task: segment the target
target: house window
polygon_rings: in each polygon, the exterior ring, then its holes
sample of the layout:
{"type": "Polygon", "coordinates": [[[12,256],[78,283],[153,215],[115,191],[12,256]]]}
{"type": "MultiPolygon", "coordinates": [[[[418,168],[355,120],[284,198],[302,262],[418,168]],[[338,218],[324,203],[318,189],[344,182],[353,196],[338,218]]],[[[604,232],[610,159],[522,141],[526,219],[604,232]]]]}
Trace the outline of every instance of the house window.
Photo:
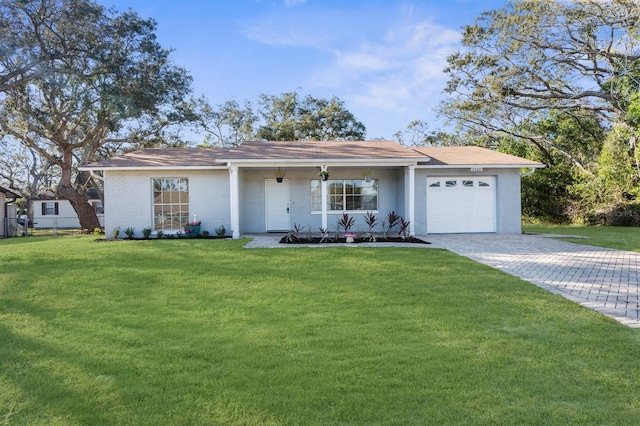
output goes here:
{"type": "Polygon", "coordinates": [[[93,203],[92,201],[92,206],[96,214],[104,214],[104,208],[101,201],[94,201],[93,203]]]}
{"type": "Polygon", "coordinates": [[[58,215],[59,211],[58,202],[43,202],[41,206],[42,206],[42,210],[41,212],[42,216],[49,215],[58,215]]]}
{"type": "Polygon", "coordinates": [[[189,222],[189,203],[188,178],[153,178],[153,196],[154,226],[156,230],[172,230],[181,229],[189,222]]]}
{"type": "MultiPolygon", "coordinates": [[[[347,211],[378,211],[378,179],[372,179],[369,183],[364,180],[329,180],[327,183],[327,207],[328,211],[340,212],[347,211]]],[[[311,192],[312,210],[317,212],[322,210],[321,180],[311,180],[311,192]]]]}

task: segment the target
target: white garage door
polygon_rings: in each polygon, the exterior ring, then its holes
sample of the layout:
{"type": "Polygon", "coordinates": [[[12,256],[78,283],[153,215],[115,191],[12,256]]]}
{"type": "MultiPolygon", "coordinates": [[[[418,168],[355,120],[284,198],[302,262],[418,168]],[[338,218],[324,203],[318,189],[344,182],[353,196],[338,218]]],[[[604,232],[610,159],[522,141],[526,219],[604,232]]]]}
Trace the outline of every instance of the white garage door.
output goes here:
{"type": "Polygon", "coordinates": [[[467,176],[456,176],[452,177],[427,177],[427,233],[461,233],[496,232],[496,180],[494,176],[471,177],[467,176]]]}

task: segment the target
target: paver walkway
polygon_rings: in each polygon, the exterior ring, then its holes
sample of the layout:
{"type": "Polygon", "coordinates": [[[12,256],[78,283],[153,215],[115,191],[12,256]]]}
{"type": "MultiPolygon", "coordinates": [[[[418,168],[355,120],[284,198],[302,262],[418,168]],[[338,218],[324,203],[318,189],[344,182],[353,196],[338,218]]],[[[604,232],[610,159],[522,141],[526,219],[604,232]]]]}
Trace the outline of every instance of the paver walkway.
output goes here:
{"type": "MultiPolygon", "coordinates": [[[[615,319],[619,322],[633,328],[640,328],[640,253],[630,252],[571,243],[536,235],[464,234],[466,235],[431,235],[423,238],[432,243],[431,245],[417,244],[411,246],[419,248],[442,248],[503,271],[615,319]]],[[[277,244],[281,235],[249,235],[253,240],[247,244],[246,248],[271,247],[291,248],[296,246],[277,244]]],[[[310,247],[328,247],[323,244],[310,247]]]]}
{"type": "Polygon", "coordinates": [[[449,236],[430,236],[426,239],[432,243],[432,247],[440,247],[511,274],[547,290],[615,319],[619,322],[633,328],[640,328],[640,253],[617,250],[572,243],[535,235],[453,235],[449,236]]]}

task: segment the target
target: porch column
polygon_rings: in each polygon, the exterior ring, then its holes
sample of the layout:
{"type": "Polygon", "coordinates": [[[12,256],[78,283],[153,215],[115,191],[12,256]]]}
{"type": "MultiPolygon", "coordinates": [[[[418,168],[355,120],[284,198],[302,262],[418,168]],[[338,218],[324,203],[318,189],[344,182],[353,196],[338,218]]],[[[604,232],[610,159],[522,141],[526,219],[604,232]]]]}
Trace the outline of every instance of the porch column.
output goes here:
{"type": "Polygon", "coordinates": [[[239,185],[238,166],[232,166],[229,168],[230,184],[230,215],[232,235],[232,239],[240,239],[239,213],[239,185]]]}
{"type": "Polygon", "coordinates": [[[328,230],[327,210],[328,207],[327,202],[327,181],[321,180],[321,198],[322,216],[321,214],[322,222],[322,228],[326,230],[328,230]]]}
{"type": "Polygon", "coordinates": [[[408,180],[407,184],[408,190],[408,204],[407,208],[408,220],[410,221],[409,228],[409,232],[411,236],[415,236],[415,165],[409,165],[408,170],[408,180]]]}

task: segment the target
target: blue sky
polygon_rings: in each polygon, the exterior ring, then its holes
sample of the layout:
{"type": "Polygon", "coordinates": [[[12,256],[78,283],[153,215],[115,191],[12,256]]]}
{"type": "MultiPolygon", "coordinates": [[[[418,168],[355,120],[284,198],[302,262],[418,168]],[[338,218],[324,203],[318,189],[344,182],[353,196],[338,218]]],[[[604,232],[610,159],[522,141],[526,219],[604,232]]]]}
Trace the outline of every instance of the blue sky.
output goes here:
{"type": "Polygon", "coordinates": [[[381,138],[392,139],[395,132],[405,129],[410,122],[418,119],[428,122],[431,129],[443,127],[433,110],[441,99],[446,80],[442,72],[446,56],[458,48],[461,28],[486,10],[501,8],[507,0],[424,0],[420,1],[362,0],[350,1],[324,0],[98,0],[104,5],[122,11],[130,8],[144,18],[154,18],[158,24],[157,34],[162,47],[175,49],[172,58],[175,63],[187,69],[194,79],[194,93],[203,94],[214,104],[230,99],[255,101],[260,93],[275,94],[297,90],[302,94],[325,98],[339,97],[347,107],[367,128],[367,139],[381,138]]]}

